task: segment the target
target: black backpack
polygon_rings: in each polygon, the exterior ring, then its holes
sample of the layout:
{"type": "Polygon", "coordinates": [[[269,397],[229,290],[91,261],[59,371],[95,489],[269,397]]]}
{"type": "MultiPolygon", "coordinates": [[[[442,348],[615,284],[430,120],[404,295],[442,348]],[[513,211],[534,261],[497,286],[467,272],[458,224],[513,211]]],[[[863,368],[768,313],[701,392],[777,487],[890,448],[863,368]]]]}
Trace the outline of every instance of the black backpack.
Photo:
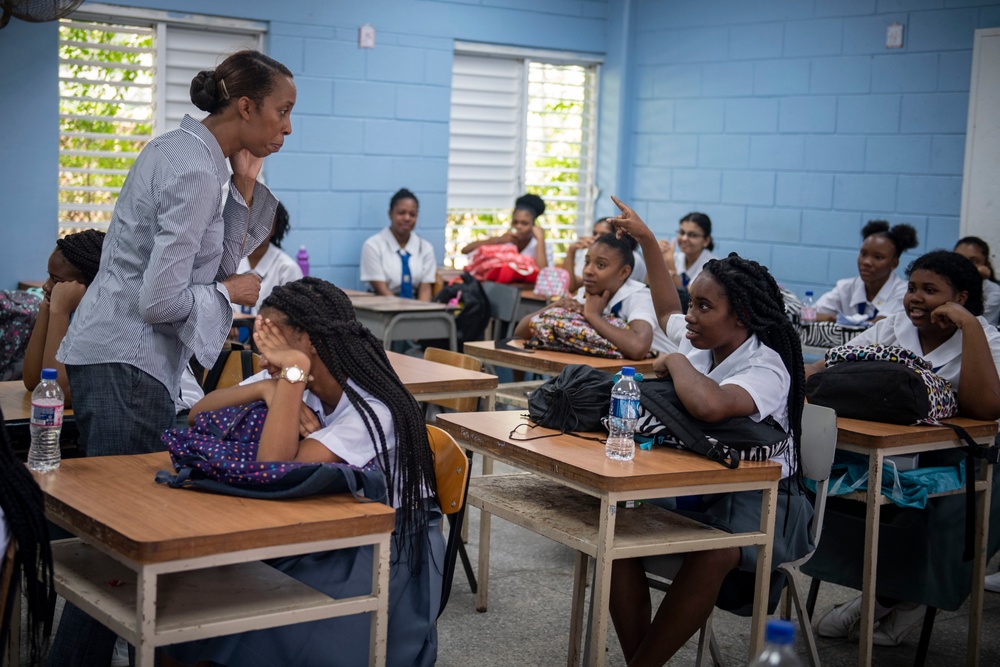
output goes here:
{"type": "MultiPolygon", "coordinates": [[[[482,340],[490,317],[490,307],[488,299],[480,283],[469,274],[463,272],[460,277],[442,288],[440,292],[434,296],[433,301],[446,304],[457,298],[457,302],[460,307],[455,318],[457,343],[460,352],[464,342],[482,340]]],[[[422,346],[449,349],[449,339],[421,340],[422,346]]]]}

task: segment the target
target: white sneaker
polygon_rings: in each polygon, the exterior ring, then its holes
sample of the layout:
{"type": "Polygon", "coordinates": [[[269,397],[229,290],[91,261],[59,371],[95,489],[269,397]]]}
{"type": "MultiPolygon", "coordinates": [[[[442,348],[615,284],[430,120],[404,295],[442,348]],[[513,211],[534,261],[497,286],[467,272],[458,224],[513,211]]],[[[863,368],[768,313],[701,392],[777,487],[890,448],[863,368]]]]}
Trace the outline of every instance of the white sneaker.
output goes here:
{"type": "Polygon", "coordinates": [[[110,665],[110,667],[129,667],[130,663],[129,661],[128,644],[122,637],[118,637],[114,649],[110,665]]]}
{"type": "Polygon", "coordinates": [[[985,577],[985,583],[984,587],[986,591],[1000,593],[1000,572],[995,573],[985,577]]]}
{"type": "Polygon", "coordinates": [[[816,627],[817,632],[820,636],[828,638],[846,638],[851,635],[855,635],[860,622],[862,599],[859,595],[854,600],[835,607],[825,614],[819,621],[816,627]]]}
{"type": "Polygon", "coordinates": [[[881,646],[897,646],[901,644],[905,635],[914,628],[920,625],[925,616],[926,605],[902,603],[895,606],[888,616],[884,618],[879,626],[873,633],[873,644],[881,646]]]}

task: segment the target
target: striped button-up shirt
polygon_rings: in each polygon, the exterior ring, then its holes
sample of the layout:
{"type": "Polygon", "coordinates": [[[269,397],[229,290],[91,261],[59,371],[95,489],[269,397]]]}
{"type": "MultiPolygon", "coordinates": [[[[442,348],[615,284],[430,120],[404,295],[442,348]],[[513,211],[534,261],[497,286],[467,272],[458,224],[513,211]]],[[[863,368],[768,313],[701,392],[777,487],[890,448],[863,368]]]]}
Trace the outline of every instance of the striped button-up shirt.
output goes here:
{"type": "Polygon", "coordinates": [[[206,368],[214,364],[230,330],[232,318],[229,293],[220,282],[236,271],[239,261],[269,237],[278,201],[264,184],[256,183],[250,209],[230,178],[227,162],[216,139],[203,124],[186,115],[179,128],[149,141],[131,168],[118,199],[103,247],[99,272],[84,296],[56,357],[66,365],[124,363],[137,367],[164,384],[171,394],[177,396],[181,372],[193,353],[206,368]]]}

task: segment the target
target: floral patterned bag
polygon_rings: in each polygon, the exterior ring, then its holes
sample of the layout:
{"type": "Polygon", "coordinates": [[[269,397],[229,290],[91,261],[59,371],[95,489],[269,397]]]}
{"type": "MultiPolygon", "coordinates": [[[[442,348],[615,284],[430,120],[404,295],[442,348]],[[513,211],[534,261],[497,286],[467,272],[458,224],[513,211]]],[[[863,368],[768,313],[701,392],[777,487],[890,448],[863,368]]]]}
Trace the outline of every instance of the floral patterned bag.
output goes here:
{"type": "MultiPolygon", "coordinates": [[[[561,307],[553,307],[539,313],[530,320],[531,337],[525,342],[524,347],[531,349],[541,349],[582,354],[620,360],[623,356],[616,346],[597,332],[586,320],[581,312],[561,307]]],[[[622,329],[628,328],[626,321],[615,314],[604,316],[608,322],[622,329]]]]}

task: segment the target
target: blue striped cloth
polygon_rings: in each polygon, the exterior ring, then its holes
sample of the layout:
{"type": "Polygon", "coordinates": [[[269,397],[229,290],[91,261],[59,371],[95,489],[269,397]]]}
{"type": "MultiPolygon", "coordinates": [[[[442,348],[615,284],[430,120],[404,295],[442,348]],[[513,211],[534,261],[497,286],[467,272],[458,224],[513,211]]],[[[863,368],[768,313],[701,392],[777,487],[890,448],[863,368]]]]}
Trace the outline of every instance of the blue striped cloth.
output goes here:
{"type": "Polygon", "coordinates": [[[80,304],[56,357],[65,364],[125,363],[137,367],[165,385],[172,395],[177,395],[181,373],[193,353],[206,368],[214,364],[231,327],[232,315],[228,292],[220,282],[236,271],[240,260],[268,238],[278,202],[265,185],[256,183],[251,211],[230,178],[227,161],[216,139],[203,124],[186,115],[179,128],[151,140],[132,166],[118,198],[104,244],[100,270],[80,304]]]}

